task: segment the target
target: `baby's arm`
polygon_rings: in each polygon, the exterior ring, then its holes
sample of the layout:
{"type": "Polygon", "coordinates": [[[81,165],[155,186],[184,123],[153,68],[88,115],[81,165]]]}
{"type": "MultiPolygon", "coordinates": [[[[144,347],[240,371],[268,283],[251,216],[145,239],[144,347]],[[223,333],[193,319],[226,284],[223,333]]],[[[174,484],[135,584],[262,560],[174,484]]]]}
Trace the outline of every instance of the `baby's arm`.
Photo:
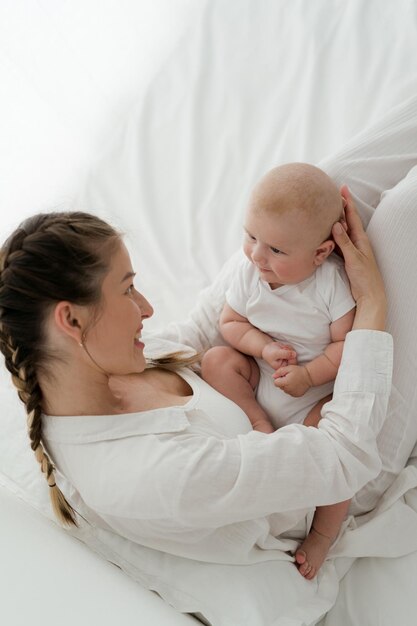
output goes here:
{"type": "Polygon", "coordinates": [[[245,354],[255,357],[262,358],[276,369],[282,365],[284,360],[296,363],[296,354],[290,346],[283,345],[275,341],[272,337],[258,329],[250,323],[246,317],[240,315],[226,303],[225,304],[221,314],[219,324],[221,333],[224,339],[233,347],[245,354]]]}
{"type": "Polygon", "coordinates": [[[345,336],[351,330],[355,314],[355,307],[353,309],[337,320],[330,325],[330,331],[332,342],[328,345],[323,353],[305,365],[299,366],[294,366],[290,365],[279,368],[274,375],[275,381],[275,385],[290,395],[297,397],[302,396],[311,387],[320,385],[335,379],[337,374],[342,355],[345,336]]]}
{"type": "Polygon", "coordinates": [[[323,353],[305,365],[310,378],[311,386],[318,386],[335,379],[341,361],[345,337],[352,327],[355,315],[355,307],[353,309],[337,320],[330,325],[330,332],[332,341],[327,347],[323,353]]]}

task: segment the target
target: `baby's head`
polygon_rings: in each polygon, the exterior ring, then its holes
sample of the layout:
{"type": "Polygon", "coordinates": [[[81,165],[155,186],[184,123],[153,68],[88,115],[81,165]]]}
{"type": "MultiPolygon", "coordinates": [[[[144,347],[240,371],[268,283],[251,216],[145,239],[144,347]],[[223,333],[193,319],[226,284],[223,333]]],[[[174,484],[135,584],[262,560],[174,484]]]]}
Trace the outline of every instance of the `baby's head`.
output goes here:
{"type": "Polygon", "coordinates": [[[344,200],[335,184],[322,170],[309,164],[299,163],[290,163],[273,169],[266,174],[255,187],[251,195],[245,221],[245,235],[244,250],[246,255],[258,268],[262,279],[274,287],[285,284],[295,284],[308,278],[321,265],[334,249],[334,243],[331,235],[332,225],[344,217],[344,200]]]}

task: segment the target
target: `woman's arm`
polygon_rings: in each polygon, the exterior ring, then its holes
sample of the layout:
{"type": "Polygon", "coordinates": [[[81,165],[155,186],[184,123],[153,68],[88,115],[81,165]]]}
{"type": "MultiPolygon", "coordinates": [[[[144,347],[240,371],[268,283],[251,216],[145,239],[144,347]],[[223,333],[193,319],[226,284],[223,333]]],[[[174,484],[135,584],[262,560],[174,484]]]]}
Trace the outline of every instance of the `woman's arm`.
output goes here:
{"type": "MultiPolygon", "coordinates": [[[[332,399],[323,409],[323,416],[317,429],[298,424],[287,425],[268,435],[248,429],[238,436],[227,438],[193,432],[186,429],[187,413],[174,409],[166,411],[167,433],[156,426],[154,435],[135,437],[133,431],[118,444],[123,447],[116,457],[116,446],[112,463],[108,463],[108,446],[73,446],[68,455],[76,454],[71,470],[77,484],[78,475],[85,503],[97,512],[132,520],[136,518],[146,525],[148,520],[167,520],[165,535],[176,540],[196,528],[214,529],[238,522],[257,519],[270,514],[299,511],[348,499],[381,471],[381,462],[376,443],[376,438],[384,421],[390,391],[392,363],[392,337],[387,333],[371,330],[358,330],[348,333],[332,399]],[[96,466],[105,463],[99,480],[92,474],[90,480],[85,473],[85,459],[93,460],[94,447],[98,456],[96,466]]],[[[224,419],[229,418],[225,409],[224,419]]]]}
{"type": "MultiPolygon", "coordinates": [[[[294,511],[332,503],[348,499],[365,484],[380,473],[381,464],[376,444],[376,437],[384,421],[390,391],[392,363],[392,337],[386,333],[359,330],[348,333],[332,401],[326,404],[318,429],[296,424],[286,426],[269,435],[253,431],[233,439],[225,440],[185,434],[177,439],[181,448],[169,462],[171,469],[168,487],[170,513],[183,524],[199,527],[218,526],[256,518],[276,512],[294,511]],[[180,458],[181,475],[171,472],[180,458]]],[[[162,465],[160,471],[166,474],[162,465]]]]}

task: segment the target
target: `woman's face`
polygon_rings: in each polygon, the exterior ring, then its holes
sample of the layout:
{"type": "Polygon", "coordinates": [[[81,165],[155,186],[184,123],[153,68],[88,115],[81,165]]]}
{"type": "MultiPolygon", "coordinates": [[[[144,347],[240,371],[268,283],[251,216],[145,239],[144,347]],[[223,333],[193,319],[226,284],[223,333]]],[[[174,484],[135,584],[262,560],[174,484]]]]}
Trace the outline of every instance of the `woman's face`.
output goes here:
{"type": "Polygon", "coordinates": [[[96,364],[107,373],[121,375],[142,372],[145,368],[146,363],[143,352],[144,344],[139,340],[142,330],[143,320],[153,315],[153,309],[149,303],[135,288],[133,284],[134,276],[130,256],[124,244],[120,241],[120,245],[116,250],[112,258],[109,271],[102,284],[102,300],[97,320],[87,332],[84,338],[84,344],[89,354],[96,364]]]}

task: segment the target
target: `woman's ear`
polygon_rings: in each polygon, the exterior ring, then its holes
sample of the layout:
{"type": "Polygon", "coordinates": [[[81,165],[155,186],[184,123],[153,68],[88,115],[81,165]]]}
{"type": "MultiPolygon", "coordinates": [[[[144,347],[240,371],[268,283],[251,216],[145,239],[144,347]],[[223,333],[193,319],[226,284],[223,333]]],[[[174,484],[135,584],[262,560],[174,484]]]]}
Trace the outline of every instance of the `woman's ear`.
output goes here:
{"type": "Polygon", "coordinates": [[[325,240],[316,250],[314,260],[314,264],[317,266],[321,265],[326,259],[333,251],[335,247],[335,242],[331,240],[325,240]]]}
{"type": "Polygon", "coordinates": [[[83,326],[83,314],[78,306],[66,301],[61,301],[55,306],[54,315],[54,319],[56,326],[60,332],[74,339],[78,344],[82,344],[83,326]]]}

